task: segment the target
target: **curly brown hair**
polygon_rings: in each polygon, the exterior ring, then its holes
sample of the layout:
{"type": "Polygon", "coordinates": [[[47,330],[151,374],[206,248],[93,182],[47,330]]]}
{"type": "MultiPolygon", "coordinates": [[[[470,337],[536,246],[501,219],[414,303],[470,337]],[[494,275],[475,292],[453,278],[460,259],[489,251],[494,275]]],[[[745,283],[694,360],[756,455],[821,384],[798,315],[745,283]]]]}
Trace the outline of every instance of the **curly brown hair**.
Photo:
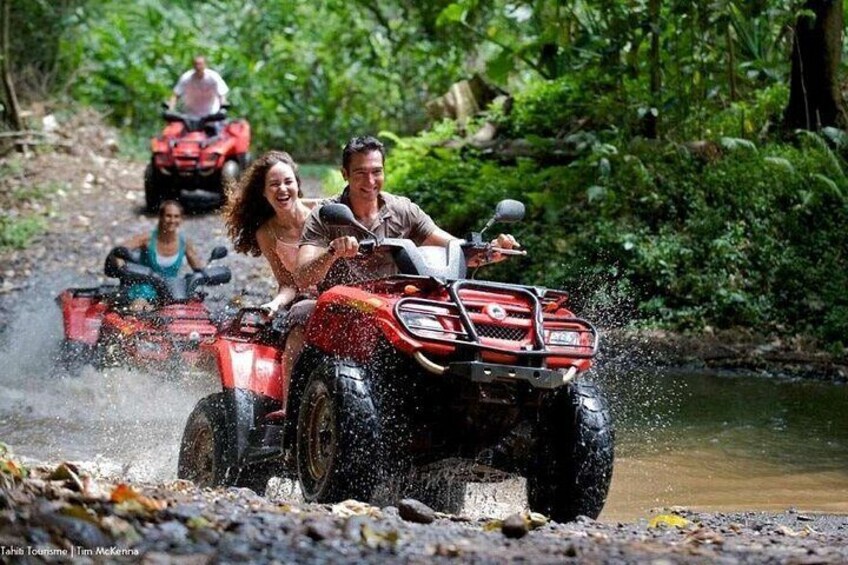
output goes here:
{"type": "Polygon", "coordinates": [[[224,209],[223,215],[228,234],[233,242],[236,251],[257,256],[261,254],[256,235],[261,225],[276,214],[264,196],[265,182],[268,171],[278,163],[288,164],[293,170],[298,186],[298,197],[302,197],[302,185],[298,167],[289,153],[277,150],[272,150],[265,153],[251,164],[238,181],[229,187],[228,192],[227,204],[224,209]]]}

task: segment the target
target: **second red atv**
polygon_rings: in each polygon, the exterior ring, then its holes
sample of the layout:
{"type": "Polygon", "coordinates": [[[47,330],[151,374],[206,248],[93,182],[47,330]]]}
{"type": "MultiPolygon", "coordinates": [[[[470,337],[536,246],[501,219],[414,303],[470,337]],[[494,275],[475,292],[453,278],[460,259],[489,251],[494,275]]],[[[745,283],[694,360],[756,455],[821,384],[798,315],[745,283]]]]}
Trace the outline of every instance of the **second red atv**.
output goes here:
{"type": "MultiPolygon", "coordinates": [[[[362,240],[360,251],[389,250],[401,274],[357,284],[336,286],[322,293],[306,329],[306,348],[297,361],[288,388],[282,381],[282,334],[260,309],[244,309],[212,343],[201,346],[216,362],[223,391],[200,400],[187,421],[180,450],[178,476],[205,486],[240,485],[263,490],[268,477],[275,474],[297,479],[306,501],[337,502],[345,499],[374,500],[412,496],[442,511],[457,512],[462,506],[466,482],[497,479],[516,474],[526,477],[529,507],[564,522],[582,515],[597,517],[604,505],[613,470],[613,431],[607,403],[598,387],[585,377],[598,348],[598,333],[589,322],[573,316],[563,291],[468,279],[466,258],[483,256],[493,250],[477,233],[467,242],[454,241],[446,248],[421,247],[402,239],[362,240]]],[[[327,204],[319,210],[324,223],[364,229],[344,204],[327,204]]],[[[517,201],[503,201],[492,220],[515,221],[523,217],[524,207],[517,201]]]]}
{"type": "Polygon", "coordinates": [[[224,202],[226,183],[237,178],[250,162],[251,131],[249,123],[243,119],[228,120],[224,109],[210,116],[195,117],[165,109],[162,115],[167,123],[161,134],[151,139],[152,159],[145,169],[144,180],[146,207],[149,212],[156,212],[161,201],[169,199],[178,200],[186,204],[217,205],[224,202]]]}
{"type": "MultiPolygon", "coordinates": [[[[232,276],[227,266],[207,266],[203,271],[191,273],[170,282],[139,263],[138,251],[116,246],[106,258],[105,275],[119,279],[119,284],[107,284],[91,288],[69,288],[60,293],[56,300],[62,312],[64,333],[58,361],[68,373],[75,374],[87,363],[101,368],[118,364],[150,370],[170,370],[178,366],[191,366],[198,360],[199,344],[212,339],[218,331],[218,321],[205,305],[203,287],[228,283],[232,276]],[[157,290],[158,297],[149,311],[132,311],[125,290],[134,283],[149,283],[157,290]]],[[[220,246],[211,251],[210,262],[227,256],[227,248],[220,246]]]]}

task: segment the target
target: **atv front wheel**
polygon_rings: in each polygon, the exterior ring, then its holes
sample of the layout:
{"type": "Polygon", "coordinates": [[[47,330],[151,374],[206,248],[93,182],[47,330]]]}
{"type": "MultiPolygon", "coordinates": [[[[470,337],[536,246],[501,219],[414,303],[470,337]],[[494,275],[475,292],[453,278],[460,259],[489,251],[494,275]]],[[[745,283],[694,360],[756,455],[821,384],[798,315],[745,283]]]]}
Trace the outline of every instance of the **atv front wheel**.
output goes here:
{"type": "Polygon", "coordinates": [[[222,194],[227,194],[231,187],[234,187],[235,183],[238,179],[242,169],[237,160],[226,160],[223,166],[221,173],[221,190],[222,194]]]}
{"type": "Polygon", "coordinates": [[[91,362],[91,348],[86,344],[75,340],[64,339],[61,344],[58,359],[59,366],[69,375],[74,377],[79,376],[85,364],[91,362]]]}
{"type": "Polygon", "coordinates": [[[581,514],[596,519],[603,508],[612,477],[614,454],[614,435],[608,407],[606,401],[594,383],[578,380],[567,387],[560,389],[547,398],[540,409],[537,427],[535,452],[527,477],[527,496],[530,509],[543,513],[560,522],[572,521],[581,514]]]}
{"type": "Polygon", "coordinates": [[[153,213],[157,212],[160,205],[163,200],[161,192],[161,187],[157,187],[158,182],[157,175],[152,163],[150,163],[145,167],[144,178],[145,204],[145,210],[149,213],[153,213]]]}
{"type": "Polygon", "coordinates": [[[182,438],[178,462],[178,478],[190,480],[201,488],[225,485],[233,486],[236,474],[232,466],[236,447],[231,439],[230,429],[227,425],[225,397],[221,392],[207,396],[200,400],[188,418],[182,438]]]}
{"type": "Polygon", "coordinates": [[[378,419],[373,399],[366,380],[360,375],[345,374],[346,366],[326,361],[318,366],[312,373],[301,398],[297,424],[297,470],[304,498],[310,502],[337,502],[351,498],[365,501],[370,500],[381,477],[381,445],[378,419]]]}

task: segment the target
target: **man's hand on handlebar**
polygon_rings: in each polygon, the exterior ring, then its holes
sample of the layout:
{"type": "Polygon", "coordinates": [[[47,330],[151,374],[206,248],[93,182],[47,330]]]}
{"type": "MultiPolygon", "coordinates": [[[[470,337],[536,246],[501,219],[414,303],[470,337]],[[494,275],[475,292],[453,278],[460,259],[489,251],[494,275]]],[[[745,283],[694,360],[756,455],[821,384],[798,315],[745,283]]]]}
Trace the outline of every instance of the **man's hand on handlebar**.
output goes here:
{"type": "Polygon", "coordinates": [[[359,243],[355,237],[349,236],[343,236],[330,241],[328,252],[336,258],[351,258],[356,256],[359,251],[359,243]]]}
{"type": "Polygon", "coordinates": [[[468,266],[472,268],[505,260],[509,256],[526,255],[526,251],[520,250],[520,243],[510,234],[501,234],[486,245],[485,244],[468,258],[468,266]]]}

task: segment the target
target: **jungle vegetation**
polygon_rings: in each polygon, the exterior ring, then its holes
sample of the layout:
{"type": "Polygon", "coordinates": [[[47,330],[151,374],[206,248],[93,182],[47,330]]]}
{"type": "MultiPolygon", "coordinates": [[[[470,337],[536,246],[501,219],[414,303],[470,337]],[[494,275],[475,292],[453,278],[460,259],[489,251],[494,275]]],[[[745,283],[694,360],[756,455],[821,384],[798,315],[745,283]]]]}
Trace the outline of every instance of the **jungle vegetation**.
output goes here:
{"type": "Polygon", "coordinates": [[[842,81],[844,74],[844,3],[837,0],[344,0],[300,1],[78,0],[15,2],[4,0],[3,73],[5,127],[15,130],[14,106],[48,99],[58,112],[88,104],[104,111],[144,153],[144,139],[160,128],[158,106],[195,54],[202,53],[232,86],[233,112],[251,119],[257,152],[270,147],[288,149],[301,161],[336,161],[340,146],[353,134],[378,132],[390,146],[387,189],[412,196],[446,228],[460,235],[481,225],[498,199],[511,196],[527,203],[528,220],[513,229],[531,253],[526,259],[496,268],[495,275],[520,282],[567,288],[582,311],[608,325],[634,324],[685,329],[740,327],[781,335],[807,334],[840,351],[848,334],[848,179],[845,159],[848,149],[842,81]]]}

